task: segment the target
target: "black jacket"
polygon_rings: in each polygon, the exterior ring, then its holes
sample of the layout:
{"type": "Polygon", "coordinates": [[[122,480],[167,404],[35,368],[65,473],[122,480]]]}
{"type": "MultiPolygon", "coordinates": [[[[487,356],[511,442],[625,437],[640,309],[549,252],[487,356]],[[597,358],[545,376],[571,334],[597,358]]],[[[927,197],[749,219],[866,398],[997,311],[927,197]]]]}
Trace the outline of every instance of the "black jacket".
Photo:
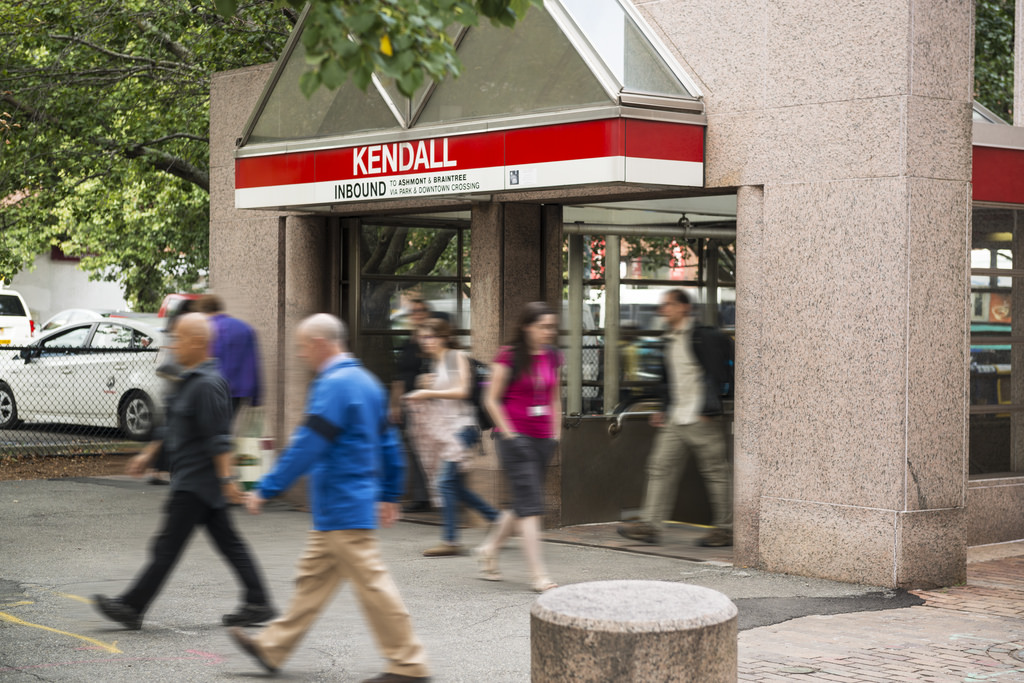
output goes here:
{"type": "MultiPolygon", "coordinates": [[[[701,414],[706,417],[721,415],[723,411],[722,399],[731,380],[729,369],[732,357],[731,348],[732,342],[730,338],[715,327],[700,325],[694,325],[692,332],[692,350],[704,372],[704,384],[705,394],[701,414]]],[[[667,354],[667,343],[666,341],[660,369],[659,397],[664,403],[666,412],[670,411],[672,402],[671,387],[668,377],[666,358],[667,354]]]]}

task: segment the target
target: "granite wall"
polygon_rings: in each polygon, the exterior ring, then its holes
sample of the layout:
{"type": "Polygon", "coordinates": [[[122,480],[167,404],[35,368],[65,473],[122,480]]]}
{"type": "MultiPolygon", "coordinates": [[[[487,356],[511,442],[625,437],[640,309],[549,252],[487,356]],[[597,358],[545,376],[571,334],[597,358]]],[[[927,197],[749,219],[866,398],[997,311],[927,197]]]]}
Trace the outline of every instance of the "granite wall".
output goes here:
{"type": "Polygon", "coordinates": [[[739,186],[738,245],[736,451],[736,562],[770,570],[889,586],[920,587],[963,582],[966,570],[967,300],[970,205],[973,5],[970,1],[874,0],[843,4],[798,0],[653,0],[634,3],[704,89],[708,121],[706,163],[707,186],[739,186]]]}

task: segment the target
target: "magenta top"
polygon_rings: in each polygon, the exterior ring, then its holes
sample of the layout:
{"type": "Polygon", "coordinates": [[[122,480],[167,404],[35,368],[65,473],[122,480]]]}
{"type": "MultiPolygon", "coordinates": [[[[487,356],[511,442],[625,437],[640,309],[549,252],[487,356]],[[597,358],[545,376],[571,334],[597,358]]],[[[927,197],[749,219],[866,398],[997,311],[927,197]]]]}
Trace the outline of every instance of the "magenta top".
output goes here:
{"type": "MultiPolygon", "coordinates": [[[[552,415],[552,395],[558,377],[557,373],[562,361],[560,352],[556,349],[549,347],[544,353],[533,356],[533,364],[529,371],[524,372],[507,386],[502,402],[514,431],[518,433],[536,438],[553,438],[555,420],[561,418],[560,414],[552,415]]],[[[506,366],[511,370],[514,364],[514,352],[511,346],[503,346],[493,362],[506,366]]]]}

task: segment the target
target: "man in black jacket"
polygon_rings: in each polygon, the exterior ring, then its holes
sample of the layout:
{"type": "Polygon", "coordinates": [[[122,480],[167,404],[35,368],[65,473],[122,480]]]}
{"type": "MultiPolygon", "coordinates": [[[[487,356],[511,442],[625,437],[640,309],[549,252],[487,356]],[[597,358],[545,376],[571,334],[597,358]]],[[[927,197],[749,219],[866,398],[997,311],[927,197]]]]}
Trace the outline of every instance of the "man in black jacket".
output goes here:
{"type": "Polygon", "coordinates": [[[175,391],[168,401],[166,422],[161,435],[128,463],[127,473],[139,476],[149,468],[160,450],[166,451],[171,467],[171,486],[162,529],[153,543],[150,562],[137,577],[133,586],[119,597],[94,596],[97,609],[106,617],[131,629],[140,629],[146,611],[172,570],[196,526],[204,525],[219,551],[232,566],[245,589],[243,605],[236,612],[223,616],[224,625],[253,625],[269,620],[276,615],[247,546],[234,529],[226,504],[240,495],[230,468],[233,453],[231,396],[226,382],[217,371],[216,362],[209,357],[210,327],[204,315],[190,312],[180,318],[168,345],[182,369],[175,391]]]}
{"type": "Polygon", "coordinates": [[[727,361],[724,337],[717,330],[695,326],[687,293],[680,289],[672,289],[662,295],[659,312],[668,325],[664,349],[665,373],[663,388],[666,398],[666,409],[651,416],[651,424],[659,429],[647,466],[647,487],[640,521],[622,525],[617,530],[623,537],[654,544],[660,541],[660,524],[670,515],[675,503],[678,481],[690,455],[694,456],[707,488],[712,510],[713,530],[700,541],[702,546],[732,546],[732,475],[720,422],[722,389],[727,361]]]}

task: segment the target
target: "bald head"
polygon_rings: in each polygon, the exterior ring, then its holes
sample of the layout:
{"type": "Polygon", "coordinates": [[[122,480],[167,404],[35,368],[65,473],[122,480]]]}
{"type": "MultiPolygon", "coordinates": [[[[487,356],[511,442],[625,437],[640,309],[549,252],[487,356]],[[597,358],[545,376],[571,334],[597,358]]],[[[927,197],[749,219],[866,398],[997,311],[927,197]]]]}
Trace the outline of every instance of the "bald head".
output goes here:
{"type": "Polygon", "coordinates": [[[298,328],[299,334],[304,334],[312,338],[321,338],[327,341],[345,347],[347,340],[347,331],[344,322],[335,316],[325,313],[320,313],[308,317],[301,322],[298,328]]]}
{"type": "Polygon", "coordinates": [[[211,336],[211,329],[206,316],[200,313],[188,313],[179,317],[175,323],[171,346],[175,356],[180,364],[185,368],[193,368],[208,359],[208,352],[211,336]]]}
{"type": "Polygon", "coordinates": [[[313,371],[319,371],[330,358],[345,351],[347,347],[347,329],[343,321],[335,316],[323,312],[306,318],[300,324],[297,329],[297,344],[299,357],[305,361],[313,371]]]}

